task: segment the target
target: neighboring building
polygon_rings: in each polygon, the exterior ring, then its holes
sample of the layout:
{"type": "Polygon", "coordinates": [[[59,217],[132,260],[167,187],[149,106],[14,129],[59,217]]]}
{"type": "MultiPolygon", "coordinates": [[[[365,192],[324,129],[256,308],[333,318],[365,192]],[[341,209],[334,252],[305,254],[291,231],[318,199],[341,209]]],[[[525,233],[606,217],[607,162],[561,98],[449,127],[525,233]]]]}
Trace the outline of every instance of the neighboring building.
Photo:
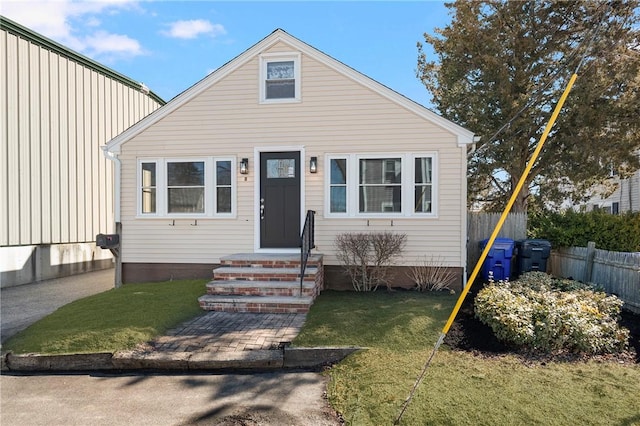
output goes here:
{"type": "Polygon", "coordinates": [[[114,217],[113,164],[103,157],[100,146],[161,106],[165,102],[141,84],[1,16],[0,47],[0,168],[2,175],[0,182],[0,284],[4,287],[96,269],[111,267],[113,262],[109,251],[95,248],[95,234],[113,231],[114,217]]]}
{"type": "Polygon", "coordinates": [[[399,266],[419,265],[425,256],[437,256],[446,266],[457,269],[460,285],[465,275],[467,227],[466,192],[467,149],[475,135],[312,47],[278,29],[271,34],[108,143],[105,152],[121,166],[120,204],[122,269],[123,283],[200,276],[208,277],[224,256],[240,253],[300,253],[300,236],[307,210],[315,210],[315,253],[323,254],[327,272],[338,267],[334,243],[337,233],[387,231],[407,234],[407,243],[399,266]]]}
{"type": "Polygon", "coordinates": [[[618,175],[612,176],[610,184],[614,184],[616,189],[608,197],[596,196],[592,197],[588,202],[583,205],[575,206],[575,209],[583,209],[586,211],[599,210],[614,214],[619,214],[627,212],[640,212],[640,169],[630,177],[622,180],[618,175]]]}

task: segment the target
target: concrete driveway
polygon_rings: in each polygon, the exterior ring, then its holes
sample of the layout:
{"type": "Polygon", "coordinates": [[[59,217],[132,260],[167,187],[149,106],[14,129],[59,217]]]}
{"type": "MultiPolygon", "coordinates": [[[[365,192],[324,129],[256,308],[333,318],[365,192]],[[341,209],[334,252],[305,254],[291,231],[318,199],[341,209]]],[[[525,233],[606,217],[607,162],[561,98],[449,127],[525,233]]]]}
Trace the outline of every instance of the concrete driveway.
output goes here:
{"type": "Polygon", "coordinates": [[[75,300],[109,290],[114,287],[114,269],[92,272],[56,279],[42,281],[34,283],[0,289],[0,319],[1,323],[0,336],[0,341],[5,342],[8,338],[61,307],[75,300]]]}

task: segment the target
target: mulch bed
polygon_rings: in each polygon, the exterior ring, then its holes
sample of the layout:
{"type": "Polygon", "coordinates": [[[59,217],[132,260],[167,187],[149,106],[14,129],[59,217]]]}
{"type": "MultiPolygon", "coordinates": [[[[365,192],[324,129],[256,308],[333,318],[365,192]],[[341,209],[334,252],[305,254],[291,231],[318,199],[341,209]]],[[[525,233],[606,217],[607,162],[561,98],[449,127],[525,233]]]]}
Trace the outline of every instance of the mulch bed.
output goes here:
{"type": "Polygon", "coordinates": [[[583,361],[589,359],[610,360],[618,362],[634,362],[640,364],[640,316],[623,309],[620,324],[630,330],[629,350],[622,354],[591,357],[570,353],[561,353],[549,355],[542,355],[538,353],[526,352],[510,347],[496,339],[490,327],[479,321],[475,316],[473,310],[473,301],[477,292],[473,293],[473,288],[466,298],[454,322],[446,335],[444,343],[453,349],[473,353],[478,356],[488,357],[511,353],[519,355],[530,361],[536,361],[545,362],[553,360],[560,361],[583,361]]]}

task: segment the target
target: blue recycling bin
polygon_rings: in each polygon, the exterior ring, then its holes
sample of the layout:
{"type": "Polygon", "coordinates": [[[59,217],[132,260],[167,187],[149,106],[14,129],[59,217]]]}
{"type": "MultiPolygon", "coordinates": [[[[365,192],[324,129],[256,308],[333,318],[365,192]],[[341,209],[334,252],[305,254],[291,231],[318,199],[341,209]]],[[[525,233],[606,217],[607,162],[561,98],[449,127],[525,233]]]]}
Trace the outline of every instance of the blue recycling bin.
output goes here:
{"type": "MultiPolygon", "coordinates": [[[[511,277],[512,263],[514,258],[515,246],[515,241],[507,238],[496,238],[482,266],[482,275],[485,280],[488,280],[491,271],[493,278],[494,281],[506,280],[511,277]]],[[[481,251],[484,250],[488,243],[489,239],[480,241],[480,247],[481,251]]]]}

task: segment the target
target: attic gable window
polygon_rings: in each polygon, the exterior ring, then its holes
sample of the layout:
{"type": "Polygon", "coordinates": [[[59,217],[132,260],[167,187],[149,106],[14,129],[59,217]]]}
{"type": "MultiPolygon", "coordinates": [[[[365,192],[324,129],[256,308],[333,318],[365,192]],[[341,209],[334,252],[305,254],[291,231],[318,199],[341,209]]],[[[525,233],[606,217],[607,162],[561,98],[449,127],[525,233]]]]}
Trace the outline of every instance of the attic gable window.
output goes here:
{"type": "Polygon", "coordinates": [[[300,93],[300,54],[265,54],[260,56],[260,103],[267,103],[299,102],[301,98],[300,93]]]}

